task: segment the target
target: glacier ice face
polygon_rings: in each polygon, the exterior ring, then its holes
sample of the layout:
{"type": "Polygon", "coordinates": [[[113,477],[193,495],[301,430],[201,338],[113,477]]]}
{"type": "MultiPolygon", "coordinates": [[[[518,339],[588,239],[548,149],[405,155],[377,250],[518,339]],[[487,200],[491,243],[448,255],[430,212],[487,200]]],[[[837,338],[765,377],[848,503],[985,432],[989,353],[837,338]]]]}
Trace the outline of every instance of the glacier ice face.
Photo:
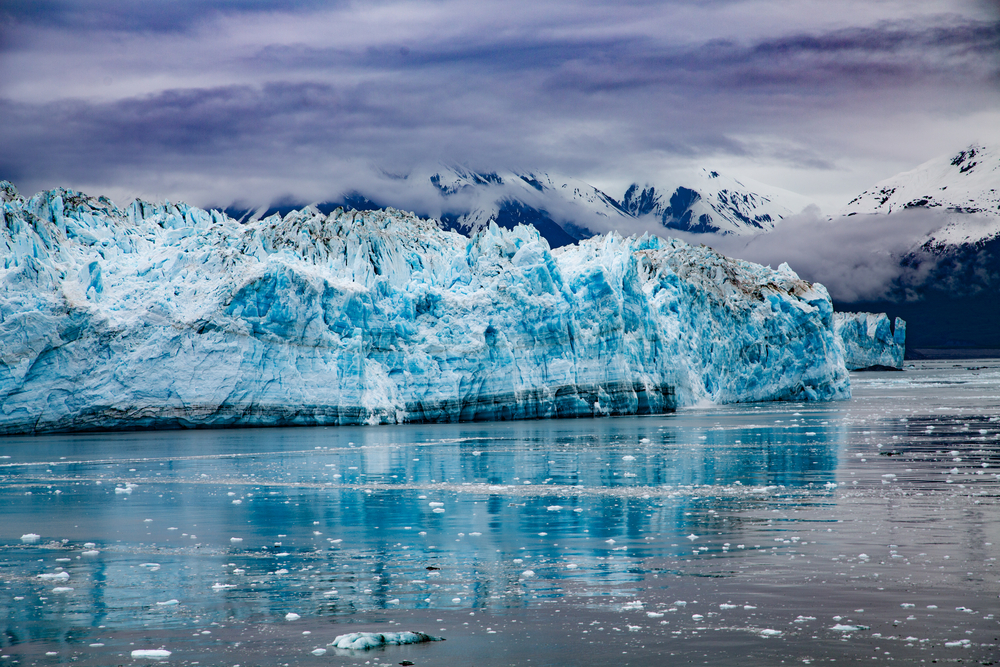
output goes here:
{"type": "Polygon", "coordinates": [[[394,210],[322,214],[312,208],[241,224],[220,213],[177,204],[136,201],[127,206],[61,189],[23,198],[4,188],[0,241],[0,434],[119,428],[481,420],[653,413],[703,402],[840,399],[851,393],[842,350],[834,335],[832,305],[824,287],[803,282],[785,265],[776,270],[722,256],[708,248],[656,237],[624,238],[614,233],[553,251],[532,227],[503,230],[493,225],[470,238],[440,230],[434,222],[394,210]]]}
{"type": "Polygon", "coordinates": [[[877,369],[902,369],[905,347],[906,322],[897,316],[892,324],[885,313],[846,313],[838,312],[834,314],[834,330],[844,349],[845,364],[848,370],[877,369]]]}

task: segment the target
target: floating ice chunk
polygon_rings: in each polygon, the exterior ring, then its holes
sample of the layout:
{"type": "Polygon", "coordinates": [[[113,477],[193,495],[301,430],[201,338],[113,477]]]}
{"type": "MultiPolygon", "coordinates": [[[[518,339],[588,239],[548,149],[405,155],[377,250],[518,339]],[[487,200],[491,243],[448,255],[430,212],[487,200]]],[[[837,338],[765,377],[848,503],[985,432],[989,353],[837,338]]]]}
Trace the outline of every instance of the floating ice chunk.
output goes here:
{"type": "Polygon", "coordinates": [[[441,507],[445,504],[443,502],[433,501],[428,503],[429,506],[433,508],[437,507],[441,507]]]}
{"type": "Polygon", "coordinates": [[[858,558],[862,560],[867,560],[871,558],[867,555],[868,554],[863,553],[862,553],[858,555],[858,558]]]}
{"type": "Polygon", "coordinates": [[[804,623],[816,620],[816,617],[799,615],[793,622],[796,623],[804,623]]]}
{"type": "Polygon", "coordinates": [[[69,572],[62,571],[57,573],[47,573],[39,574],[37,578],[44,580],[57,580],[64,581],[70,578],[69,572]]]}
{"type": "Polygon", "coordinates": [[[659,618],[664,616],[664,613],[649,611],[648,613],[647,611],[647,616],[651,618],[659,618]]]}
{"type": "Polygon", "coordinates": [[[422,632],[405,631],[403,632],[375,633],[369,632],[357,632],[337,636],[329,645],[339,649],[364,650],[389,645],[400,645],[439,641],[443,641],[445,638],[432,636],[422,632]]]}
{"type": "Polygon", "coordinates": [[[242,504],[243,501],[240,499],[234,499],[232,502],[232,504],[237,505],[242,504]]]}
{"type": "Polygon", "coordinates": [[[230,540],[231,543],[239,543],[243,541],[243,538],[237,537],[231,537],[230,540]]]}
{"type": "Polygon", "coordinates": [[[178,605],[179,601],[176,599],[171,599],[169,600],[160,602],[156,602],[156,605],[161,606],[169,606],[178,605]]]}
{"type": "Polygon", "coordinates": [[[574,563],[567,563],[565,566],[566,569],[576,569],[578,568],[578,564],[574,563]]]}
{"type": "Polygon", "coordinates": [[[22,535],[20,539],[25,543],[32,543],[36,542],[40,539],[40,535],[33,533],[28,533],[22,535]]]}
{"type": "Polygon", "coordinates": [[[901,603],[900,607],[901,606],[903,608],[911,608],[915,607],[915,604],[911,603],[901,603]]]}
{"type": "Polygon", "coordinates": [[[127,484],[123,487],[115,487],[115,494],[131,494],[134,488],[132,484],[127,484]]]}
{"type": "Polygon", "coordinates": [[[757,608],[756,606],[747,604],[748,605],[744,605],[744,610],[753,610],[757,608]]]}
{"type": "Polygon", "coordinates": [[[546,510],[554,512],[559,511],[564,508],[563,507],[559,505],[551,505],[546,508],[546,510]]]}
{"type": "Polygon", "coordinates": [[[784,632],[774,629],[763,629],[758,633],[763,637],[772,637],[781,636],[784,632]]]}
{"type": "Polygon", "coordinates": [[[298,620],[302,617],[298,614],[293,612],[290,612],[285,615],[285,620],[288,621],[293,621],[298,620]]]}
{"type": "Polygon", "coordinates": [[[522,572],[520,576],[523,578],[530,578],[535,576],[535,572],[531,569],[527,569],[522,572]]]}
{"type": "Polygon", "coordinates": [[[636,457],[632,455],[626,455],[622,457],[622,460],[627,462],[634,461],[636,457]]]}
{"type": "Polygon", "coordinates": [[[324,655],[327,651],[325,648],[317,648],[310,652],[316,656],[320,656],[324,655]]]}
{"type": "Polygon", "coordinates": [[[971,641],[967,639],[957,640],[958,641],[945,642],[945,647],[952,647],[967,648],[971,646],[971,641]]]}
{"type": "Polygon", "coordinates": [[[696,620],[701,620],[705,617],[703,615],[699,614],[692,614],[692,619],[698,621],[696,620]]]}
{"type": "Polygon", "coordinates": [[[452,599],[452,602],[457,604],[461,602],[461,598],[460,597],[456,597],[452,599]]]}
{"type": "Polygon", "coordinates": [[[95,549],[88,549],[81,552],[82,557],[83,556],[95,556],[99,554],[99,551],[95,549]]]}
{"type": "Polygon", "coordinates": [[[446,510],[442,507],[436,507],[431,510],[435,513],[444,513],[446,510]]]}
{"type": "Polygon", "coordinates": [[[847,633],[870,629],[868,626],[854,625],[837,623],[837,624],[831,627],[830,630],[835,631],[847,633]]]}
{"type": "Polygon", "coordinates": [[[53,594],[54,593],[66,593],[74,591],[74,588],[70,587],[56,587],[52,589],[53,594]]]}
{"type": "Polygon", "coordinates": [[[622,610],[641,610],[644,606],[643,602],[638,600],[634,600],[626,603],[622,605],[622,610]]]}
{"type": "Polygon", "coordinates": [[[166,659],[170,657],[172,653],[171,651],[163,649],[141,649],[131,651],[131,657],[134,659],[140,658],[159,659],[166,659]]]}
{"type": "Polygon", "coordinates": [[[737,605],[727,603],[723,603],[719,605],[719,609],[726,610],[733,609],[737,608],[737,605]]]}
{"type": "Polygon", "coordinates": [[[234,585],[218,583],[217,582],[213,584],[212,589],[216,591],[232,588],[234,587],[234,585]]]}
{"type": "Polygon", "coordinates": [[[692,533],[693,534],[688,535],[687,538],[688,539],[692,541],[694,541],[699,538],[698,537],[698,536],[692,533]]]}

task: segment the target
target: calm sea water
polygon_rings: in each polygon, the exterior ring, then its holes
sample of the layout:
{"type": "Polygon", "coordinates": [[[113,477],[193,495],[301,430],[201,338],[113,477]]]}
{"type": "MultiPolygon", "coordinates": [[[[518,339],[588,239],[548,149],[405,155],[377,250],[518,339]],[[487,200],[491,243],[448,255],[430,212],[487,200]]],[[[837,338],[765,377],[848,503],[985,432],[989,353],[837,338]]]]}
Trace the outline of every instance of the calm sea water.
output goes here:
{"type": "Polygon", "coordinates": [[[169,649],[168,665],[450,665],[763,664],[864,661],[1000,661],[1000,371],[997,360],[917,363],[904,372],[854,374],[854,400],[827,404],[752,404],[685,411],[657,417],[395,427],[256,429],[0,438],[0,665],[57,664],[91,665],[148,664],[131,650],[169,649]],[[347,632],[417,630],[444,637],[445,641],[351,653],[327,647],[336,636],[347,632]]]}

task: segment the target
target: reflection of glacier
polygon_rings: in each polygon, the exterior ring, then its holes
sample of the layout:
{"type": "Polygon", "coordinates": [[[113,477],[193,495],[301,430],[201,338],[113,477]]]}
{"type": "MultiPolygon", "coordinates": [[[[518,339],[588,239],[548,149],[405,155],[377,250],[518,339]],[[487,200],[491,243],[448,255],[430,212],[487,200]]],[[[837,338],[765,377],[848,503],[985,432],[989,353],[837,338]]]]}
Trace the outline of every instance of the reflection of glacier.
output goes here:
{"type": "Polygon", "coordinates": [[[848,379],[833,331],[831,302],[824,288],[801,281],[786,265],[776,271],[672,240],[607,235],[552,252],[532,227],[503,230],[493,226],[471,239],[439,230],[434,223],[395,210],[324,214],[308,209],[241,225],[219,213],[177,205],[135,202],[122,211],[109,201],[60,190],[20,199],[8,184],[4,191],[0,307],[0,432],[236,424],[325,424],[484,420],[661,412],[702,401],[817,400],[849,397],[848,379]]]}
{"type": "Polygon", "coordinates": [[[71,615],[85,625],[119,628],[181,624],[196,616],[222,622],[282,619],[289,610],[306,616],[347,614],[376,609],[499,609],[537,605],[539,598],[594,597],[599,605],[620,605],[655,562],[691,571],[761,564],[751,545],[774,541],[770,520],[829,501],[846,432],[834,408],[797,406],[805,416],[735,406],[709,412],[681,411],[666,418],[397,426],[383,428],[230,430],[104,435],[87,440],[89,463],[60,459],[79,451],[80,436],[41,439],[46,466],[25,465],[8,469],[18,483],[0,487],[0,501],[7,517],[27,518],[43,537],[36,546],[8,549],[12,595],[45,596],[53,587],[34,576],[64,564],[75,592],[40,606],[16,606],[4,621],[16,633],[30,621],[52,622],[71,615]],[[164,457],[121,459],[110,465],[130,442],[164,457]],[[113,492],[113,480],[122,476],[140,480],[127,500],[113,492]],[[79,481],[58,497],[43,494],[53,480],[70,476],[79,481]],[[97,542],[99,555],[79,558],[85,539],[97,542]],[[681,564],[702,546],[699,565],[681,564]],[[68,533],[67,515],[80,527],[68,533]],[[179,606],[155,604],[177,598],[179,606]]]}

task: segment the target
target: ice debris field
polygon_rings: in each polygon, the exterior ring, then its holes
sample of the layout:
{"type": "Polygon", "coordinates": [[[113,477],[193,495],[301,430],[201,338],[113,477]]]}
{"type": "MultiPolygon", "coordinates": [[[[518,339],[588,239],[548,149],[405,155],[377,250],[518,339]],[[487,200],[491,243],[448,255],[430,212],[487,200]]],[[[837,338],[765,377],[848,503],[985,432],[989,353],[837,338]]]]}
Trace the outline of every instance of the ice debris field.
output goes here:
{"type": "Polygon", "coordinates": [[[851,395],[844,350],[886,345],[860,326],[843,329],[866,338],[846,347],[835,334],[831,301],[824,287],[801,280],[786,264],[774,270],[674,240],[650,236],[624,238],[614,232],[553,251],[532,227],[489,228],[470,238],[441,230],[435,222],[394,210],[321,213],[311,207],[246,223],[182,204],[134,202],[121,209],[107,199],[59,189],[24,198],[3,181],[0,235],[0,433],[192,426],[433,422],[656,413],[705,402],[844,399],[851,395]]]}

